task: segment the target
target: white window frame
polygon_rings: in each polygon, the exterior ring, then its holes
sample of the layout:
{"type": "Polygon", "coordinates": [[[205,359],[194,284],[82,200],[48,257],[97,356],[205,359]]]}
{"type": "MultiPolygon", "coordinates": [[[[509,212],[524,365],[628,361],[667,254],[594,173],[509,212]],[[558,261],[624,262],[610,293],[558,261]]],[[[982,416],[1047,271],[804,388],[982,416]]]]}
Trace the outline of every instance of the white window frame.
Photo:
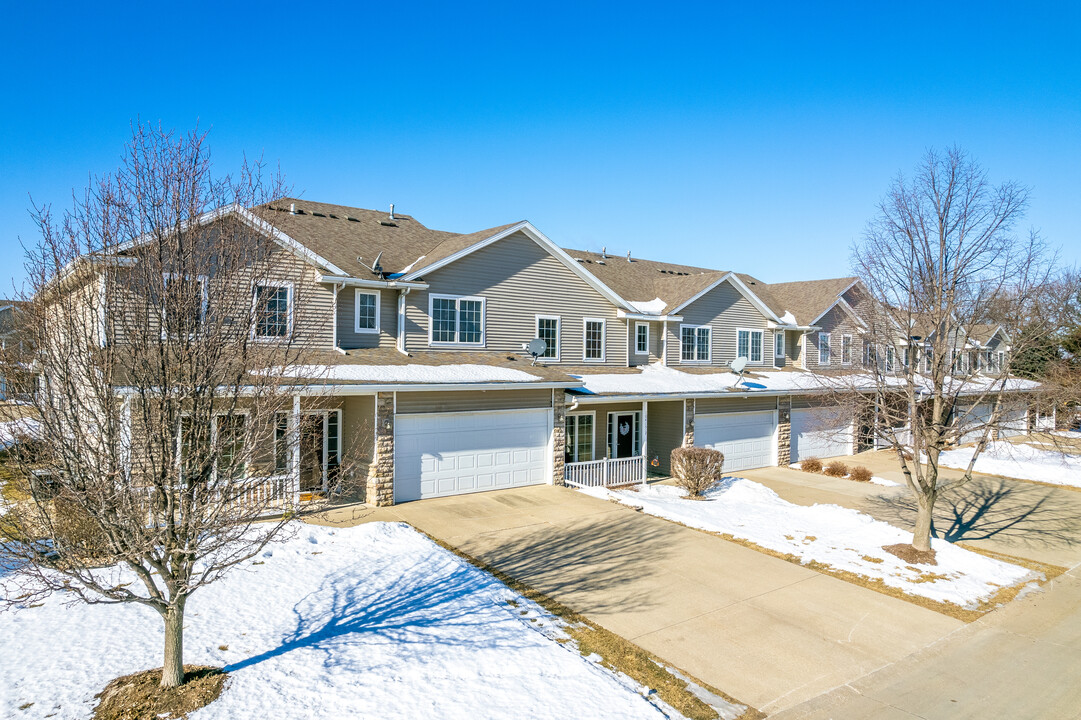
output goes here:
{"type": "Polygon", "coordinates": [[[634,322],[634,353],[637,355],[648,355],[650,350],[650,332],[649,323],[645,322],[634,322]],[[641,348],[638,341],[639,339],[639,328],[645,328],[645,347],[641,348]]]}
{"type": "Polygon", "coordinates": [[[250,332],[250,338],[255,341],[262,342],[271,342],[287,340],[293,336],[295,304],[294,284],[290,281],[253,282],[251,287],[252,309],[252,326],[250,332]],[[256,294],[259,287],[278,289],[286,288],[287,292],[287,325],[286,334],[282,336],[259,335],[257,331],[258,323],[258,311],[256,294]]]}
{"type": "Polygon", "coordinates": [[[895,348],[891,345],[885,345],[885,361],[884,370],[888,373],[893,373],[896,368],[896,353],[895,348]]]}
{"type": "Polygon", "coordinates": [[[1004,370],[1006,359],[1006,351],[996,351],[996,358],[997,362],[996,373],[1002,373],[1004,370]]]}
{"type": "MultiPolygon", "coordinates": [[[[200,274],[194,276],[196,281],[200,283],[202,299],[199,322],[200,328],[205,323],[208,306],[208,276],[200,274]]],[[[163,284],[163,291],[166,290],[166,286],[170,280],[178,278],[185,279],[190,279],[191,275],[171,272],[162,272],[163,284]]],[[[167,324],[167,311],[163,303],[161,322],[162,322],[161,335],[162,339],[168,339],[167,324]]],[[[190,334],[189,338],[195,337],[195,334],[190,334]]]]}
{"type": "Polygon", "coordinates": [[[680,347],[680,360],[681,364],[707,364],[712,362],[712,325],[700,325],[682,324],[680,327],[679,343],[680,347]],[[695,358],[687,360],[683,356],[683,335],[685,330],[693,330],[695,334],[695,358]],[[701,330],[706,330],[708,339],[707,342],[707,353],[704,359],[698,357],[698,332],[701,330]]]}
{"type": "MultiPolygon", "coordinates": [[[[191,418],[191,412],[184,411],[179,414],[176,432],[176,450],[175,463],[180,475],[182,484],[186,486],[186,482],[183,478],[183,423],[186,418],[191,418]]],[[[216,447],[218,440],[218,427],[219,419],[231,415],[227,412],[212,414],[209,442],[211,448],[216,447]]],[[[243,458],[244,474],[238,479],[242,481],[249,478],[252,465],[251,448],[247,447],[243,458]]],[[[244,407],[232,410],[232,416],[243,416],[245,424],[245,434],[250,428],[250,411],[244,407]]],[[[216,462],[212,470],[210,485],[216,485],[218,480],[218,467],[216,462]]]]}
{"type": "Polygon", "coordinates": [[[850,334],[842,334],[841,336],[842,346],[841,344],[840,363],[842,365],[852,365],[853,336],[850,334]],[[847,360],[846,357],[846,349],[847,351],[847,360]]]}
{"type": "Polygon", "coordinates": [[[602,318],[597,318],[583,317],[582,347],[583,353],[582,352],[583,362],[592,363],[601,363],[605,362],[606,354],[606,319],[602,318]],[[601,358],[589,358],[587,355],[587,330],[590,323],[600,323],[601,327],[601,358]]]}
{"type": "Polygon", "coordinates": [[[354,332],[358,334],[377,334],[380,332],[381,320],[381,292],[377,290],[374,291],[364,290],[360,288],[354,288],[354,332]],[[362,328],[360,325],[360,297],[363,295],[375,296],[375,324],[373,328],[362,328]]]}
{"type": "Polygon", "coordinates": [[[481,296],[460,296],[444,294],[437,294],[431,293],[429,297],[428,318],[428,346],[477,348],[486,346],[486,321],[487,317],[486,298],[481,296]],[[434,325],[434,303],[436,299],[455,300],[455,341],[433,341],[434,325]],[[461,301],[478,301],[481,306],[481,337],[479,342],[460,342],[461,324],[461,301]]]}
{"type": "Polygon", "coordinates": [[[740,333],[744,332],[748,333],[748,339],[747,356],[749,364],[759,365],[765,363],[764,342],[764,331],[760,328],[736,328],[736,356],[739,357],[739,341],[740,333]],[[760,337],[760,356],[758,360],[753,360],[752,353],[753,344],[751,336],[757,333],[760,337]]]}
{"type": "MultiPolygon", "coordinates": [[[[590,436],[590,449],[591,459],[587,461],[578,460],[577,455],[578,449],[576,441],[571,452],[567,453],[571,458],[570,462],[591,462],[597,460],[596,445],[596,411],[581,411],[581,412],[566,413],[566,419],[582,417],[587,416],[591,417],[590,436]]],[[[578,434],[577,419],[575,419],[575,440],[577,441],[578,434]]]]}
{"type": "Polygon", "coordinates": [[[832,360],[831,333],[824,333],[820,332],[818,335],[817,345],[818,355],[818,365],[830,365],[832,360]],[[825,344],[825,360],[823,360],[823,341],[825,344]]]}
{"type": "Polygon", "coordinates": [[[554,320],[556,323],[556,329],[555,352],[554,356],[538,356],[544,359],[556,362],[560,362],[561,332],[561,316],[553,315],[535,315],[535,337],[540,338],[540,320],[554,320]]]}
{"type": "Polygon", "coordinates": [[[784,330],[774,332],[774,360],[779,358],[783,360],[786,358],[786,340],[784,330]]]}

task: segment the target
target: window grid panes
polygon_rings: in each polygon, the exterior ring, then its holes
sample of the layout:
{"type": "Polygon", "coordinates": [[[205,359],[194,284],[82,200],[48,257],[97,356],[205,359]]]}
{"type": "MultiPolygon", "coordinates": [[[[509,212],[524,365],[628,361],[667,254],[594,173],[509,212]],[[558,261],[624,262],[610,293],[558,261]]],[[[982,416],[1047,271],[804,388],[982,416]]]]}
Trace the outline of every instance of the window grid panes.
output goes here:
{"type": "Polygon", "coordinates": [[[537,337],[545,341],[546,347],[543,353],[538,356],[542,358],[556,358],[558,346],[558,327],[559,323],[558,319],[552,318],[538,318],[537,323],[537,337]]]}
{"type": "Polygon", "coordinates": [[[449,298],[434,298],[432,302],[432,341],[437,342],[452,342],[456,341],[457,315],[457,304],[455,299],[449,298]]]}
{"type": "Polygon", "coordinates": [[[636,337],[636,352],[639,354],[648,354],[648,342],[649,330],[648,325],[642,324],[637,324],[635,329],[636,337]]]}
{"type": "Polygon", "coordinates": [[[568,460],[572,462],[585,462],[593,460],[593,415],[588,415],[567,416],[566,425],[567,436],[566,443],[568,460]]]}
{"type": "Polygon", "coordinates": [[[822,333],[818,335],[819,343],[819,364],[830,364],[830,334],[826,333],[822,333]]]}
{"type": "Polygon", "coordinates": [[[243,459],[246,419],[245,415],[232,415],[216,417],[216,427],[219,450],[217,468],[217,480],[235,480],[243,477],[246,470],[246,464],[243,459]]]}
{"type": "Polygon", "coordinates": [[[461,343],[478,344],[482,342],[482,303],[478,300],[459,300],[459,336],[458,341],[461,343]]]}
{"type": "Polygon", "coordinates": [[[585,326],[585,349],[584,356],[586,360],[603,360],[603,347],[604,323],[600,321],[586,321],[585,326]]]}
{"type": "Polygon", "coordinates": [[[751,330],[739,330],[737,336],[737,356],[746,357],[751,362],[762,362],[763,332],[751,330]]]}
{"type": "Polygon", "coordinates": [[[289,326],[289,291],[288,287],[263,286],[256,286],[255,291],[256,316],[255,333],[258,337],[284,337],[288,334],[289,326]]]}
{"type": "Polygon", "coordinates": [[[774,355],[778,358],[783,358],[785,354],[784,336],[783,332],[777,332],[774,336],[774,355]]]}
{"type": "Polygon", "coordinates": [[[359,330],[375,330],[377,327],[377,296],[372,293],[364,293],[358,291],[356,297],[356,328],[359,330]]]}
{"type": "Polygon", "coordinates": [[[848,335],[844,335],[842,338],[842,348],[841,363],[846,364],[851,363],[852,336],[848,335]]]}
{"type": "Polygon", "coordinates": [[[697,361],[708,361],[709,357],[711,330],[707,327],[682,327],[681,332],[681,359],[688,362],[697,361]]]}

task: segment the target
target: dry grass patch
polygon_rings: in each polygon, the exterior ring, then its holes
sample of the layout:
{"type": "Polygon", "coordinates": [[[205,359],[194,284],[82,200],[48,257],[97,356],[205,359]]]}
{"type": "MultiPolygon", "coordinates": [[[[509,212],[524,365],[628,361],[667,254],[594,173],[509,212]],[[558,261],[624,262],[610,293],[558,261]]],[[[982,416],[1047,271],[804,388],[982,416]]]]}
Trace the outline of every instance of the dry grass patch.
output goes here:
{"type": "MultiPolygon", "coordinates": [[[[595,654],[604,659],[600,663],[610,669],[623,673],[637,682],[657,692],[660,698],[690,720],[713,720],[719,716],[715,710],[691,692],[687,681],[678,677],[664,667],[665,662],[622,637],[597,625],[570,608],[499,570],[424,532],[432,541],[495,577],[514,591],[564,621],[564,630],[575,640],[579,652],[584,656],[595,654]]],[[[689,681],[734,704],[747,705],[716,688],[680,670],[689,681]]],[[[766,715],[749,705],[737,720],[761,720],[766,715]]],[[[507,601],[513,608],[517,602],[507,601]]]]}
{"type": "Polygon", "coordinates": [[[823,471],[825,475],[837,478],[845,478],[849,473],[849,467],[843,462],[834,460],[830,462],[823,471]]]}
{"type": "Polygon", "coordinates": [[[227,676],[220,668],[205,666],[185,665],[185,683],[177,688],[164,689],[159,686],[162,668],[141,672],[113,679],[97,697],[100,701],[93,714],[94,720],[173,720],[179,718],[186,718],[188,714],[211,703],[220,696],[227,676]]]}
{"type": "Polygon", "coordinates": [[[821,460],[813,457],[811,458],[806,458],[800,462],[800,470],[804,472],[813,473],[821,473],[823,468],[821,460]]]}

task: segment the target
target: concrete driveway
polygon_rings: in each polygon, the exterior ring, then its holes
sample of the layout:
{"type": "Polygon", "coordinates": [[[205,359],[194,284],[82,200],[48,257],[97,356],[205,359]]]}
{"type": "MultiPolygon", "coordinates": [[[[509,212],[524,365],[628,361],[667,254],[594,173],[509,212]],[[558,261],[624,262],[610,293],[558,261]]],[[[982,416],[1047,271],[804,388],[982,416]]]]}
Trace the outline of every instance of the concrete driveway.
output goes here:
{"type": "Polygon", "coordinates": [[[333,512],[327,520],[338,524],[401,519],[534,587],[685,671],[770,714],[788,708],[885,666],[963,627],[957,620],[769,556],[718,538],[560,487],[538,486],[403,504],[386,509],[348,508],[333,512]]]}
{"type": "MultiPolygon", "coordinates": [[[[937,536],[999,552],[1066,567],[1081,564],[1081,491],[976,473],[972,482],[942,494],[937,502],[934,529],[937,536]]],[[[788,501],[799,504],[832,503],[859,510],[898,527],[911,528],[915,517],[915,507],[895,457],[888,451],[876,451],[839,459],[851,465],[866,465],[875,475],[903,484],[893,488],[810,474],[787,468],[763,468],[738,474],[768,486],[788,501]]],[[[960,477],[960,471],[943,468],[941,472],[944,479],[960,477]]]]}

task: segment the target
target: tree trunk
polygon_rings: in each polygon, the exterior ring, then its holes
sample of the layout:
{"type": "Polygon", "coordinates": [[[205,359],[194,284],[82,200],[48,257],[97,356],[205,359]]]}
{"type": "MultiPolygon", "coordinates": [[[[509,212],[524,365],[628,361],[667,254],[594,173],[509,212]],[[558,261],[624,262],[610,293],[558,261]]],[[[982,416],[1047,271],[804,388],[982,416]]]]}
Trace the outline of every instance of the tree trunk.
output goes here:
{"type": "Polygon", "coordinates": [[[933,524],[933,512],[935,500],[935,493],[917,496],[917,515],[914,528],[912,544],[915,549],[921,551],[929,551],[931,547],[931,532],[933,524]]]}
{"type": "Polygon", "coordinates": [[[165,626],[164,661],[160,686],[164,688],[180,686],[184,681],[183,658],[183,635],[184,605],[187,598],[180,598],[167,611],[164,616],[165,626]]]}

